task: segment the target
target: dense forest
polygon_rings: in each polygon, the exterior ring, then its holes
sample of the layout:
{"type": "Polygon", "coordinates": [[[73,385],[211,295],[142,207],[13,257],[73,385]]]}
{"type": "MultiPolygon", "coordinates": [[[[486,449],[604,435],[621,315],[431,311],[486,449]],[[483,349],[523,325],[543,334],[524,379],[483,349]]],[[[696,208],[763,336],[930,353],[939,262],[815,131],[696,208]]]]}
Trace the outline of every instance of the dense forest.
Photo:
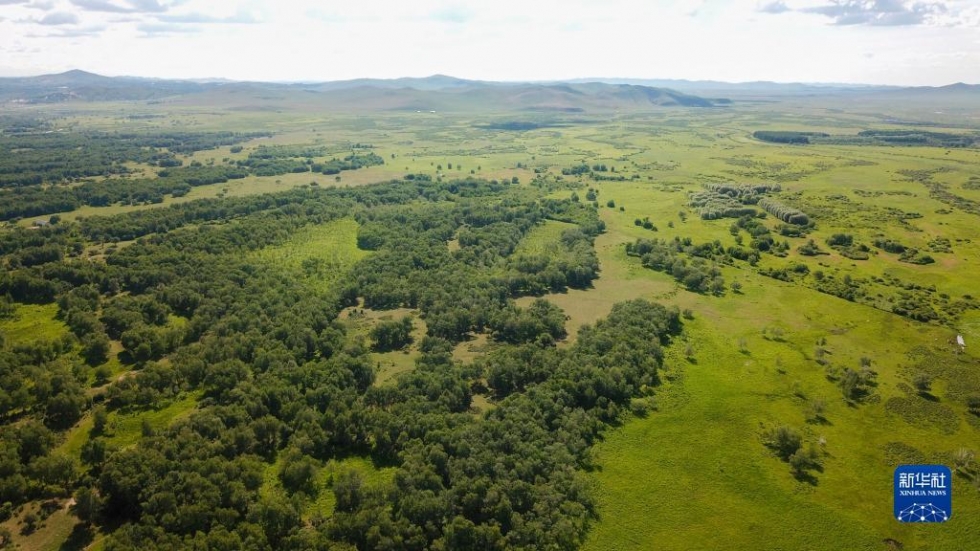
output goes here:
{"type": "MultiPolygon", "coordinates": [[[[589,466],[590,448],[605,427],[618,422],[634,397],[657,386],[662,345],[681,330],[679,312],[642,300],[619,304],[606,319],[582,329],[573,347],[554,347],[565,336],[564,313],[545,299],[518,308],[512,298],[589,286],[599,273],[592,240],[604,229],[593,206],[570,200],[545,199],[541,190],[492,181],[435,182],[420,178],[352,189],[305,188],[273,195],[204,201],[0,233],[2,316],[28,304],[54,304],[68,331],[54,339],[0,344],[0,499],[6,516],[24,501],[74,495],[83,533],[101,527],[110,532],[105,549],[173,549],[191,547],[226,549],[573,549],[581,542],[595,508],[579,471],[589,466]],[[357,247],[371,253],[329,290],[282,276],[275,265],[254,262],[248,253],[284,243],[300,229],[350,217],[358,222],[357,247]],[[382,310],[403,307],[418,310],[427,327],[414,370],[380,386],[365,343],[350,336],[337,316],[348,307],[382,310]],[[116,449],[106,437],[106,412],[152,411],[189,397],[199,401],[191,413],[161,430],[145,427],[137,444],[116,449]],[[391,485],[368,486],[356,471],[340,471],[325,488],[320,473],[327,460],[359,456],[396,469],[391,485]],[[520,240],[548,219],[576,224],[561,234],[557,256],[515,255],[520,240]],[[453,345],[484,332],[501,345],[484,358],[465,365],[452,360],[453,345]],[[77,460],[57,450],[66,430],[86,415],[95,419],[77,460]],[[116,345],[132,376],[113,377],[106,367],[116,345]],[[93,261],[88,248],[122,239],[136,241],[93,261]],[[469,411],[474,394],[485,394],[496,406],[479,418],[469,411]],[[333,493],[332,515],[309,512],[322,493],[333,493]],[[271,469],[284,492],[271,492],[264,474],[271,469]]],[[[378,331],[392,347],[405,339],[409,322],[378,331]]]]}

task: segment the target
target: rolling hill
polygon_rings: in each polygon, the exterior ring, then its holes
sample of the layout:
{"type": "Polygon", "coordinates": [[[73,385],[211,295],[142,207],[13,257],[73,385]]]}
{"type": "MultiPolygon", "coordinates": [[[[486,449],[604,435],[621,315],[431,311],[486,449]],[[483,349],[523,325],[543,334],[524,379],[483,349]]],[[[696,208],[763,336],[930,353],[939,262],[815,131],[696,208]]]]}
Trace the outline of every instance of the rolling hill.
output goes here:
{"type": "Polygon", "coordinates": [[[668,107],[711,107],[728,104],[728,100],[709,99],[669,89],[630,84],[598,83],[506,83],[474,81],[439,75],[423,78],[406,78],[389,80],[369,79],[314,83],[213,82],[149,79],[126,77],[107,77],[76,70],[59,74],[34,77],[0,79],[0,103],[37,104],[88,102],[165,100],[181,103],[198,101],[203,97],[238,110],[281,108],[289,109],[291,105],[313,106],[327,110],[362,111],[434,111],[491,110],[561,112],[632,110],[668,107]]]}

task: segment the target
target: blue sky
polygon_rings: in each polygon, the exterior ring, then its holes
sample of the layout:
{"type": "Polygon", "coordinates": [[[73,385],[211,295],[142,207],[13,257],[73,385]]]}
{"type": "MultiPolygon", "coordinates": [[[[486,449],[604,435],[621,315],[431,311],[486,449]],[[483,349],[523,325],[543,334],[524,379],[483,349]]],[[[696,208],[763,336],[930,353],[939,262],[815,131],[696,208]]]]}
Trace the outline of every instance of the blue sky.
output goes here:
{"type": "Polygon", "coordinates": [[[485,80],[539,80],[584,77],[674,78],[738,81],[756,80],[938,85],[961,81],[980,84],[980,0],[484,0],[322,1],[305,0],[0,0],[0,76],[32,75],[78,68],[103,74],[180,78],[222,78],[260,80],[331,80],[364,77],[423,76],[438,73],[485,80]]]}

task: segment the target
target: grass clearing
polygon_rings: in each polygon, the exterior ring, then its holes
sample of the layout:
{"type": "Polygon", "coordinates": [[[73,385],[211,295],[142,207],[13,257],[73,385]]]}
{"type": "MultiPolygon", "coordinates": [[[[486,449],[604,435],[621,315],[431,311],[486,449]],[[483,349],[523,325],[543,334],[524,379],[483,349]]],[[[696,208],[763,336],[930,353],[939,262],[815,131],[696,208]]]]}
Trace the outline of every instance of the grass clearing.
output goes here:
{"type": "Polygon", "coordinates": [[[576,224],[550,220],[546,220],[535,227],[522,239],[513,253],[515,257],[523,255],[534,256],[540,255],[553,257],[562,253],[560,246],[561,235],[565,230],[577,228],[576,224]]]}
{"type": "Polygon", "coordinates": [[[308,509],[308,514],[318,514],[329,518],[333,513],[336,501],[332,487],[333,482],[338,475],[345,472],[352,471],[359,474],[366,489],[379,489],[391,484],[394,480],[395,468],[387,466],[376,465],[371,459],[362,457],[348,457],[341,459],[330,459],[319,473],[323,485],[317,498],[308,509]]]}
{"type": "Polygon", "coordinates": [[[70,511],[70,501],[65,499],[47,500],[42,507],[49,507],[48,512],[44,512],[40,503],[32,503],[24,507],[23,512],[0,524],[4,528],[8,529],[13,535],[14,548],[33,551],[65,551],[79,549],[83,549],[84,542],[74,542],[70,540],[76,527],[80,524],[78,520],[70,511]],[[24,526],[24,517],[29,514],[34,515],[41,520],[36,524],[37,528],[29,533],[22,533],[24,526]]]}
{"type": "Polygon", "coordinates": [[[68,334],[68,328],[66,324],[57,318],[58,312],[58,305],[53,303],[45,305],[18,305],[10,318],[0,319],[0,331],[4,336],[8,345],[33,342],[40,340],[54,341],[68,334]]]}
{"type": "Polygon", "coordinates": [[[370,346],[370,331],[378,322],[385,321],[399,320],[405,317],[413,317],[412,344],[401,350],[394,350],[386,352],[373,352],[369,355],[376,366],[376,375],[375,384],[379,385],[392,382],[401,374],[414,370],[416,361],[420,354],[419,349],[419,344],[426,334],[427,330],[425,321],[419,317],[419,311],[404,308],[384,311],[353,307],[344,309],[339,318],[346,323],[348,328],[348,336],[351,341],[361,340],[370,346]]]}
{"type": "Polygon", "coordinates": [[[190,393],[185,393],[166,406],[155,410],[127,412],[119,411],[110,412],[108,417],[107,432],[107,445],[118,448],[125,448],[136,444],[142,435],[144,423],[151,429],[155,431],[164,429],[177,419],[191,414],[201,396],[201,391],[190,393]]]}
{"type": "Polygon", "coordinates": [[[347,271],[357,262],[370,253],[357,248],[358,223],[352,219],[346,218],[319,225],[306,227],[293,235],[287,243],[274,247],[268,247],[251,254],[252,258],[258,262],[277,267],[290,275],[305,281],[317,290],[326,291],[333,289],[347,271]]]}

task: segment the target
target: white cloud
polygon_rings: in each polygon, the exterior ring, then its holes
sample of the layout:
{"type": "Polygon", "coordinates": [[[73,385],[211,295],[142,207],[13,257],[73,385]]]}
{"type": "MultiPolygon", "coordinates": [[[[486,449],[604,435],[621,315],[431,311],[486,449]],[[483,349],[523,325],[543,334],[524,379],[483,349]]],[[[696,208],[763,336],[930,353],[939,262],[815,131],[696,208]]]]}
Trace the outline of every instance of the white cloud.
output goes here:
{"type": "Polygon", "coordinates": [[[171,2],[156,0],[70,0],[72,4],[84,10],[96,12],[121,13],[162,13],[168,11],[176,2],[171,2]]]}
{"type": "Polygon", "coordinates": [[[48,26],[69,25],[73,25],[79,23],[79,17],[73,13],[69,12],[50,12],[42,17],[37,23],[48,26]]]}
{"type": "Polygon", "coordinates": [[[760,7],[759,12],[771,14],[781,14],[796,12],[822,16],[831,24],[839,26],[859,25],[870,26],[917,26],[921,25],[944,26],[976,26],[977,14],[980,9],[973,0],[776,0],[760,7]]]}
{"type": "Polygon", "coordinates": [[[4,60],[4,73],[41,72],[79,67],[104,73],[170,77],[218,77],[278,80],[323,80],[366,76],[389,77],[443,73],[477,79],[538,80],[589,76],[794,81],[867,81],[919,84],[980,80],[980,67],[946,55],[950,52],[980,53],[975,27],[980,20],[980,8],[974,0],[958,0],[941,3],[924,1],[864,0],[858,5],[850,0],[672,0],[652,2],[644,0],[505,0],[329,1],[299,0],[36,0],[32,3],[0,0],[0,51],[8,51],[18,39],[39,50],[4,60]],[[38,31],[37,5],[47,6],[43,18],[59,13],[65,23],[38,31]],[[98,33],[98,40],[69,40],[66,29],[81,37],[98,33]],[[30,25],[17,25],[17,20],[36,21],[30,25]],[[849,18],[864,19],[848,26],[849,18]]]}

